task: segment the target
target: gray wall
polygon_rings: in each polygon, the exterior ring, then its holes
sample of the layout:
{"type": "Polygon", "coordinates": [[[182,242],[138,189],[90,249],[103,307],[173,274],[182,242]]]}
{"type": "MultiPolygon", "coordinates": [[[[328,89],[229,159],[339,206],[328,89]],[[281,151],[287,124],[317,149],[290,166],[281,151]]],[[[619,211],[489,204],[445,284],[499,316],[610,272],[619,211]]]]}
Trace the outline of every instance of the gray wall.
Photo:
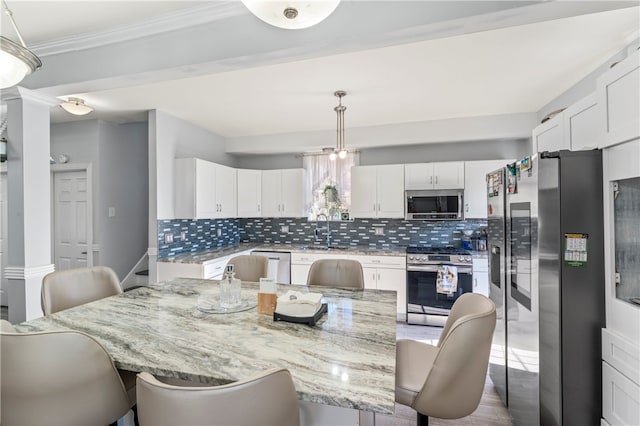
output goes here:
{"type": "Polygon", "coordinates": [[[269,155],[266,154],[262,155],[240,155],[236,156],[236,164],[238,168],[265,170],[298,168],[302,168],[303,164],[302,158],[300,155],[288,154],[281,154],[269,155]]]}
{"type": "Polygon", "coordinates": [[[69,156],[69,163],[91,163],[93,170],[93,207],[94,243],[100,248],[94,260],[94,264],[109,266],[115,270],[120,279],[124,278],[146,250],[148,235],[147,221],[148,213],[148,172],[147,123],[134,123],[119,125],[94,120],[71,122],[51,125],[51,154],[56,160],[61,153],[69,156]],[[108,207],[115,207],[115,217],[108,218],[108,207]]]}
{"type": "Polygon", "coordinates": [[[362,150],[360,157],[360,165],[373,165],[430,162],[488,160],[518,158],[523,157],[529,149],[531,141],[525,139],[519,140],[475,141],[470,142],[440,143],[394,147],[377,148],[362,150]]]}
{"type": "MultiPolygon", "coordinates": [[[[529,139],[519,140],[501,140],[446,143],[435,143],[364,149],[360,151],[360,165],[400,164],[422,162],[463,161],[523,158],[530,150],[531,143],[529,139]]],[[[302,159],[299,155],[289,154],[279,155],[243,155],[237,156],[236,167],[243,168],[265,170],[287,168],[302,168],[302,159]]]]}
{"type": "Polygon", "coordinates": [[[100,262],[113,268],[122,280],[146,251],[148,236],[148,169],[147,126],[146,122],[117,125],[101,122],[99,135],[100,157],[100,190],[97,208],[97,214],[101,238],[100,245],[101,251],[100,262]],[[108,217],[108,208],[112,206],[115,210],[115,217],[108,217]]]}

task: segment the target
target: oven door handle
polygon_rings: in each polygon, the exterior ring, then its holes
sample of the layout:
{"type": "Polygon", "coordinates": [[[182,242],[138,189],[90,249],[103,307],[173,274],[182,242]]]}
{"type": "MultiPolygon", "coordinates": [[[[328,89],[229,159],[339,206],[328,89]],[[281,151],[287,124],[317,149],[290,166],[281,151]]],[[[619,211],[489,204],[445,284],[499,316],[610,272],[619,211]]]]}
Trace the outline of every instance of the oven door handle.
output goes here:
{"type": "MultiPolygon", "coordinates": [[[[437,272],[439,267],[438,265],[422,265],[420,266],[414,265],[406,267],[407,272],[437,272]]],[[[472,274],[472,267],[465,267],[457,266],[457,270],[459,274],[472,274]]]]}

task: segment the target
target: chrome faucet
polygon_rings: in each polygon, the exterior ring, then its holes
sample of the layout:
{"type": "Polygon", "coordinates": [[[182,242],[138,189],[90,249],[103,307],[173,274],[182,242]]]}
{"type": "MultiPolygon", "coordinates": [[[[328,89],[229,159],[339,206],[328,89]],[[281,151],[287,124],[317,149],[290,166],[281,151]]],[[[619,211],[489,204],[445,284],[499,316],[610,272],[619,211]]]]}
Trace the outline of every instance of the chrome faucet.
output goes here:
{"type": "Polygon", "coordinates": [[[326,223],[326,244],[327,248],[330,248],[331,244],[331,237],[330,224],[329,219],[327,215],[323,213],[321,213],[316,216],[316,223],[315,236],[317,239],[320,235],[321,228],[318,227],[318,224],[321,218],[323,217],[326,223]]]}

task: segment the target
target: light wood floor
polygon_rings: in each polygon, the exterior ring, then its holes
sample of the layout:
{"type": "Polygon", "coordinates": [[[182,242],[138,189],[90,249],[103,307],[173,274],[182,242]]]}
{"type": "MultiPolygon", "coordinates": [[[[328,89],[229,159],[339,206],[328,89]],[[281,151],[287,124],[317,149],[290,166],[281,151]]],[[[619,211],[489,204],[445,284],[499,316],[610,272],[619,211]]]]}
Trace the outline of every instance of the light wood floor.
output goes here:
{"type": "MultiPolygon", "coordinates": [[[[492,381],[487,377],[483,395],[477,410],[469,416],[461,419],[453,420],[448,420],[433,418],[429,418],[429,426],[447,425],[476,426],[511,426],[513,422],[495,390],[492,381]]],[[[443,328],[398,323],[397,332],[397,339],[413,339],[435,344],[443,328]]],[[[394,415],[376,415],[375,422],[376,426],[407,426],[416,425],[416,412],[410,408],[396,403],[394,415]]]]}

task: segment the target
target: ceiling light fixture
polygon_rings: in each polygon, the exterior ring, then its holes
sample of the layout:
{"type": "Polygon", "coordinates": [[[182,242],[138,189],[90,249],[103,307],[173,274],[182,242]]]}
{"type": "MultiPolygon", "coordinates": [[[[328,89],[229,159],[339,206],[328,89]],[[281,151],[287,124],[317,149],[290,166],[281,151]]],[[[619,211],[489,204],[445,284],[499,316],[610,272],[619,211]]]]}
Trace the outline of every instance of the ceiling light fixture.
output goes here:
{"type": "Polygon", "coordinates": [[[329,156],[330,160],[335,160],[337,156],[338,158],[343,159],[347,157],[347,151],[345,147],[344,134],[344,114],[346,107],[342,105],[341,101],[342,97],[346,96],[346,91],[339,90],[335,92],[334,91],[334,95],[339,98],[339,103],[334,109],[337,115],[337,131],[336,129],[337,137],[336,148],[329,156]]]}
{"type": "Polygon", "coordinates": [[[307,28],[317,24],[328,17],[336,8],[341,0],[315,0],[299,1],[259,0],[242,0],[242,2],[256,17],[269,24],[280,28],[289,29],[298,29],[307,28]]]}
{"type": "Polygon", "coordinates": [[[86,105],[84,100],[80,98],[73,97],[69,97],[68,99],[60,104],[60,108],[61,107],[68,112],[75,115],[86,115],[94,109],[86,105]]]}
{"type": "Polygon", "coordinates": [[[2,3],[21,45],[3,36],[0,36],[0,88],[7,88],[18,84],[27,75],[37,70],[42,66],[42,62],[35,54],[28,50],[13,18],[12,12],[8,7],[5,1],[2,0],[2,3]]]}

